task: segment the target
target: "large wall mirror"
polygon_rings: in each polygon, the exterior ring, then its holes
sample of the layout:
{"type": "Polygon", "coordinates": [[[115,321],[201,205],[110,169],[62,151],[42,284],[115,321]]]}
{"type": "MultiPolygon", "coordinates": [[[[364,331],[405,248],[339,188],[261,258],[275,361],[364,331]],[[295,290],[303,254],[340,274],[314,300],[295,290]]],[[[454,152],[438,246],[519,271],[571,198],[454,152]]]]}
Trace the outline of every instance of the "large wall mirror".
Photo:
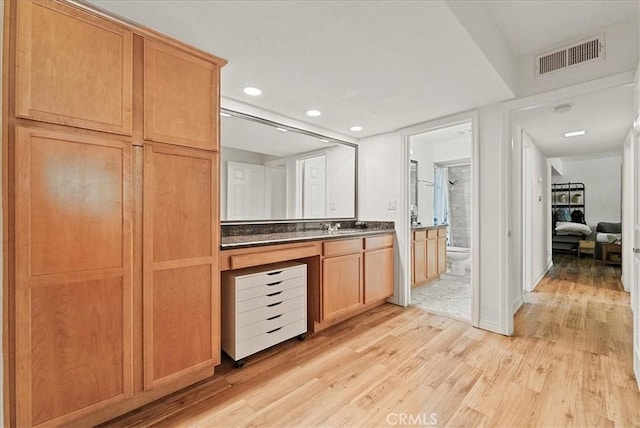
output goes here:
{"type": "Polygon", "coordinates": [[[285,220],[356,219],[357,147],[349,143],[233,111],[221,109],[221,217],[224,222],[250,221],[255,222],[285,220]]]}

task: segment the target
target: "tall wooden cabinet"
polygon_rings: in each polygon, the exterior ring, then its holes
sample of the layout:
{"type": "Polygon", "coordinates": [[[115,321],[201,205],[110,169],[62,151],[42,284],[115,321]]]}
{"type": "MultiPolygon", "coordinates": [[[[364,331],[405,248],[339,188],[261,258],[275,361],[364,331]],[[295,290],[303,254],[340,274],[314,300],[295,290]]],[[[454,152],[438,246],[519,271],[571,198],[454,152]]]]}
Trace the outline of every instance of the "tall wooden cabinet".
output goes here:
{"type": "Polygon", "coordinates": [[[218,254],[219,250],[218,169],[219,70],[225,61],[148,30],[110,19],[87,8],[62,1],[27,0],[7,2],[5,17],[10,29],[4,57],[8,72],[4,77],[4,149],[7,154],[4,175],[6,261],[8,268],[4,284],[8,302],[9,352],[4,360],[9,370],[9,414],[5,422],[16,426],[95,424],[211,375],[220,355],[218,254]]]}

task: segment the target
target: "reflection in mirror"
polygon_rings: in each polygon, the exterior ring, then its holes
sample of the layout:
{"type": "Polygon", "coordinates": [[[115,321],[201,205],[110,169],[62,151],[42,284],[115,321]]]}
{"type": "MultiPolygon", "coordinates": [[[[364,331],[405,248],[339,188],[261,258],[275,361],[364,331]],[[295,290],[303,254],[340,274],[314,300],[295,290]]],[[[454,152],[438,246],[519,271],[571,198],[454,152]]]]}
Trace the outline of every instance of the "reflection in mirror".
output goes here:
{"type": "Polygon", "coordinates": [[[355,145],[251,116],[223,109],[221,115],[221,215],[223,222],[324,219],[355,219],[357,149],[355,145]]]}

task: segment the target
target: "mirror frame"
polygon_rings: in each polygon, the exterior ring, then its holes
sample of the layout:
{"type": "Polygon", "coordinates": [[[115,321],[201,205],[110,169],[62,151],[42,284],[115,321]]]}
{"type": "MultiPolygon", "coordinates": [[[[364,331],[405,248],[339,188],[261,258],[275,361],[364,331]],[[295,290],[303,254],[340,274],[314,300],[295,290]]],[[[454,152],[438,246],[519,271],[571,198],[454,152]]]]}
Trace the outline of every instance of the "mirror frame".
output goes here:
{"type": "MultiPolygon", "coordinates": [[[[354,173],[354,191],[353,195],[354,203],[354,213],[353,217],[341,217],[304,219],[300,218],[282,219],[248,220],[220,220],[221,225],[265,224],[298,223],[324,222],[355,221],[358,217],[358,165],[359,161],[358,154],[358,145],[336,138],[331,137],[314,132],[255,116],[225,108],[220,108],[220,115],[224,114],[262,124],[267,126],[284,128],[288,131],[320,139],[328,140],[329,143],[333,142],[353,148],[355,152],[354,173]]],[[[224,147],[220,129],[220,158],[224,147]]],[[[220,190],[218,195],[222,196],[222,191],[220,190]]],[[[220,120],[220,127],[222,127],[222,120],[220,120]]],[[[222,219],[222,213],[220,212],[220,219],[222,219]]],[[[219,202],[219,209],[221,205],[219,202]]]]}

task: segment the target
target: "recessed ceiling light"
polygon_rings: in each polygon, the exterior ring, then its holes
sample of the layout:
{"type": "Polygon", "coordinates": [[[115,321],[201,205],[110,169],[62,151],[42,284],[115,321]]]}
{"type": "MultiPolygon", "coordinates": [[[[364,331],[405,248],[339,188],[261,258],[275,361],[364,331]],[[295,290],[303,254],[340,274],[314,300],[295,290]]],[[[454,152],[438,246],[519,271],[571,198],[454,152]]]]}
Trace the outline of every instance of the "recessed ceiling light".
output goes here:
{"type": "Polygon", "coordinates": [[[230,117],[231,115],[227,113],[223,112],[220,112],[220,115],[223,117],[230,117]]]}
{"type": "Polygon", "coordinates": [[[307,110],[306,113],[308,116],[313,117],[317,117],[321,115],[322,113],[320,111],[316,110],[307,110]]]}
{"type": "Polygon", "coordinates": [[[245,87],[243,90],[245,94],[252,96],[257,96],[261,95],[262,91],[260,89],[253,87],[245,87]]]}
{"type": "Polygon", "coordinates": [[[274,128],[278,131],[283,132],[287,132],[288,130],[284,128],[280,127],[279,127],[274,128]]]}
{"type": "Polygon", "coordinates": [[[563,104],[555,107],[554,107],[553,111],[556,113],[564,113],[568,112],[572,110],[572,105],[570,104],[563,104]]]}
{"type": "Polygon", "coordinates": [[[318,140],[322,141],[320,142],[329,143],[330,141],[330,140],[322,138],[318,140]]]}
{"type": "Polygon", "coordinates": [[[352,126],[351,125],[350,130],[356,132],[364,130],[362,126],[355,125],[357,126],[352,126]]]}
{"type": "Polygon", "coordinates": [[[570,137],[581,136],[586,134],[586,131],[584,130],[580,130],[578,131],[566,132],[564,133],[564,137],[568,138],[570,137]]]}

